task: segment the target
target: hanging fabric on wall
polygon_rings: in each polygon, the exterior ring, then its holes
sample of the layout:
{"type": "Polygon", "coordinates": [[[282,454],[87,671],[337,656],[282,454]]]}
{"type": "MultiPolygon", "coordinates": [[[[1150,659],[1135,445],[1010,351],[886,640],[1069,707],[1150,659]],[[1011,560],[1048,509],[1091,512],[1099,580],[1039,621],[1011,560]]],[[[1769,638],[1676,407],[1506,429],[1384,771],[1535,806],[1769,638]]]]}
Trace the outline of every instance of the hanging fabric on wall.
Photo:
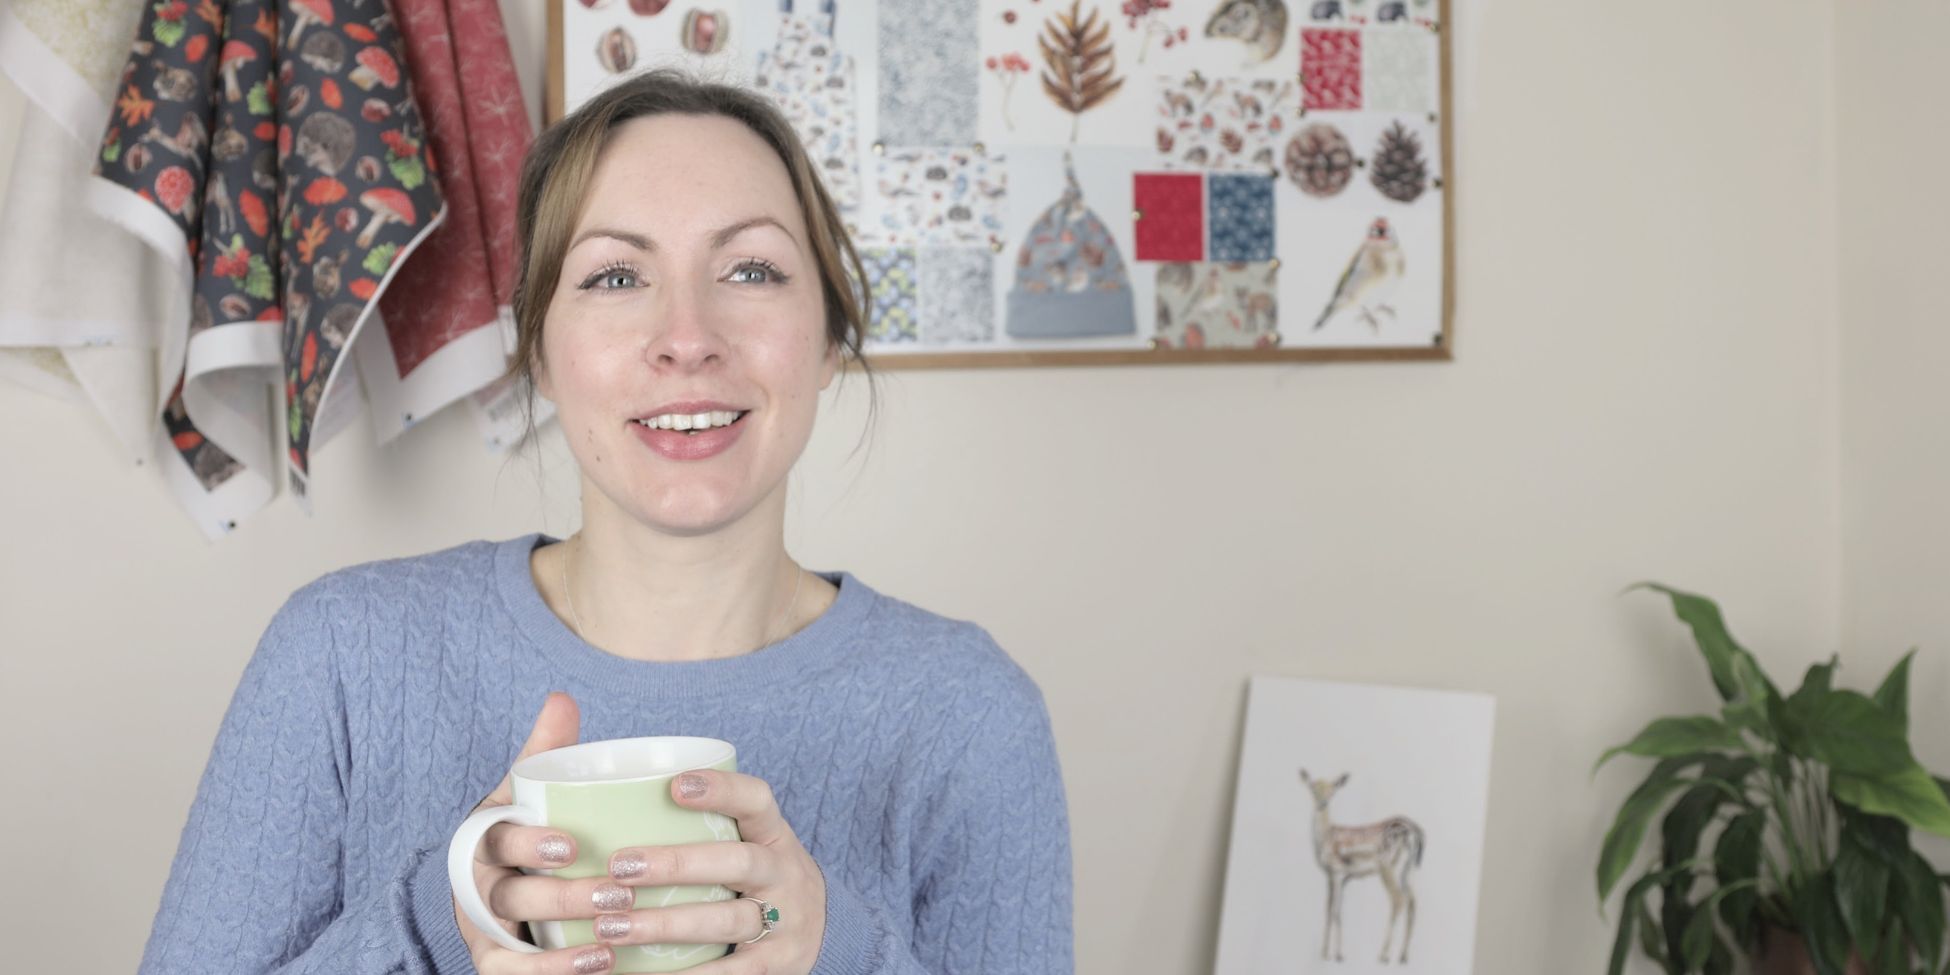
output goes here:
{"type": "MultiPolygon", "coordinates": [[[[160,0],[18,0],[12,17],[0,10],[0,42],[10,73],[47,73],[15,56],[16,48],[40,50],[43,60],[65,61],[80,37],[96,38],[96,65],[75,65],[43,96],[23,81],[37,105],[76,106],[48,116],[91,145],[79,155],[15,167],[1,247],[100,252],[88,267],[86,314],[30,318],[0,304],[0,345],[18,348],[7,374],[49,389],[65,381],[87,391],[125,443],[151,444],[168,483],[205,533],[218,536],[273,498],[280,465],[302,497],[316,448],[350,420],[368,395],[382,440],[461,397],[486,414],[511,392],[495,383],[505,368],[514,272],[513,210],[517,170],[532,135],[495,0],[160,0]],[[105,221],[37,213],[32,200],[65,186],[105,221]],[[48,348],[60,348],[69,380],[49,365],[48,348]],[[16,211],[45,225],[29,230],[16,211]]],[[[27,134],[22,151],[46,141],[27,134]]]]}
{"type": "Polygon", "coordinates": [[[0,202],[0,377],[91,406],[101,415],[123,457],[141,465],[155,456],[163,401],[157,344],[169,315],[187,315],[187,297],[170,263],[112,224],[75,205],[85,194],[98,139],[111,112],[111,97],[144,5],[143,0],[17,0],[0,7],[0,64],[27,99],[4,201],[0,202]]]}
{"type": "Polygon", "coordinates": [[[835,6],[833,0],[821,0],[818,14],[794,14],[794,0],[781,0],[781,19],[776,47],[759,55],[755,84],[771,95],[798,132],[837,207],[850,216],[862,203],[855,148],[857,139],[856,70],[852,57],[841,53],[833,41],[835,6]]]}

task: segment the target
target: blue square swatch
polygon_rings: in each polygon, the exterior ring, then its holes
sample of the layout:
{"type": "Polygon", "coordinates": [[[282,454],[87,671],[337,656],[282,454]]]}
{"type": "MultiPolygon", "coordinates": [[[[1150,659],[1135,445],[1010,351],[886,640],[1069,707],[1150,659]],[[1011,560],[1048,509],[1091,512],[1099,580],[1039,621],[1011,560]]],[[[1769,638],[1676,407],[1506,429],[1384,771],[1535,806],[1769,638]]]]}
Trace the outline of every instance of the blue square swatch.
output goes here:
{"type": "Polygon", "coordinates": [[[1275,257],[1274,178],[1269,175],[1233,173],[1212,173],[1207,176],[1208,213],[1206,221],[1210,238],[1206,259],[1219,262],[1268,261],[1275,257]]]}

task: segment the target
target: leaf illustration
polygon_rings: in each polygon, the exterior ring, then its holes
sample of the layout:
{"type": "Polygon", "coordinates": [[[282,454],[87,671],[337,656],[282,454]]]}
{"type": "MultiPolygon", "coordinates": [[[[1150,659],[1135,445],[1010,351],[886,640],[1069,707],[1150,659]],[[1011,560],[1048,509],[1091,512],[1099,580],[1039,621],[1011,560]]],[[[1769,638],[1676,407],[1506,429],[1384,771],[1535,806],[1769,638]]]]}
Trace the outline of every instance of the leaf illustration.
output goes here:
{"type": "Polygon", "coordinates": [[[321,214],[314,213],[302,237],[297,243],[297,250],[301,262],[308,265],[314,261],[317,249],[328,237],[329,230],[321,214]]]}
{"type": "Polygon", "coordinates": [[[131,84],[116,102],[116,106],[123,120],[125,125],[133,126],[149,119],[153,113],[155,102],[142,96],[135,85],[131,84]]]}
{"type": "Polygon", "coordinates": [[[263,82],[255,83],[246,93],[247,109],[252,116],[264,116],[272,114],[272,107],[267,88],[263,82]]]}
{"type": "Polygon", "coordinates": [[[1038,36],[1038,45],[1047,67],[1040,75],[1044,92],[1062,109],[1073,114],[1071,141],[1076,140],[1076,125],[1082,113],[1104,102],[1119,90],[1124,79],[1116,75],[1115,57],[1108,20],[1100,19],[1094,6],[1087,16],[1082,16],[1080,0],[1074,0],[1069,13],[1054,13],[1045,24],[1045,33],[1038,36]]]}
{"type": "Polygon", "coordinates": [[[362,264],[362,268],[375,275],[383,275],[390,266],[398,249],[397,244],[387,243],[378,246],[368,253],[362,264]]]}

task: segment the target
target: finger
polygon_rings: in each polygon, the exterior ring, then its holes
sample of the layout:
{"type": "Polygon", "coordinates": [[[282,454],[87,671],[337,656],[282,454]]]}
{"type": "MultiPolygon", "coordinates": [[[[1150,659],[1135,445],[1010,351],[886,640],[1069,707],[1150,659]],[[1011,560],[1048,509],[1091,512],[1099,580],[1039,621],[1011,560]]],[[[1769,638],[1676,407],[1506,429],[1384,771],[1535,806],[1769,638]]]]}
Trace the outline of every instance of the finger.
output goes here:
{"type": "Polygon", "coordinates": [[[605,943],[619,945],[663,944],[741,944],[758,937],[764,929],[759,906],[750,901],[736,900],[645,909],[598,916],[594,925],[597,936],[605,943]]]}
{"type": "Polygon", "coordinates": [[[554,869],[574,863],[579,849],[573,838],[565,833],[545,827],[528,827],[504,822],[490,826],[476,855],[477,862],[492,866],[538,869],[554,869]]]}
{"type": "Polygon", "coordinates": [[[772,944],[768,941],[753,945],[739,945],[738,949],[723,957],[685,970],[685,975],[774,975],[781,963],[779,957],[770,950],[772,944]]]}
{"type": "Polygon", "coordinates": [[[518,919],[523,921],[589,919],[601,913],[630,910],[634,907],[635,891],[604,876],[567,880],[553,877],[507,874],[495,880],[483,893],[492,913],[501,918],[518,919]]]}
{"type": "MultiPolygon", "coordinates": [[[[512,764],[539,752],[575,744],[579,736],[579,709],[572,697],[563,692],[551,692],[545,699],[533,725],[529,736],[512,764]]],[[[484,801],[481,805],[505,805],[513,801],[511,769],[484,801]]]]}
{"type": "Polygon", "coordinates": [[[697,844],[622,848],[611,856],[608,866],[609,877],[619,883],[634,887],[653,886],[720,885],[736,890],[749,891],[771,887],[778,879],[777,854],[763,846],[746,842],[717,841],[697,844]]]}
{"type": "Polygon", "coordinates": [[[672,781],[671,794],[678,804],[687,808],[714,811],[730,817],[737,822],[742,840],[770,847],[781,840],[796,838],[780,811],[771,788],[764,780],[749,775],[711,770],[698,770],[679,775],[672,781]]]}
{"type": "Polygon", "coordinates": [[[594,975],[611,970],[615,964],[614,951],[607,945],[598,944],[549,950],[539,953],[522,953],[494,946],[474,955],[478,975],[594,975]]]}

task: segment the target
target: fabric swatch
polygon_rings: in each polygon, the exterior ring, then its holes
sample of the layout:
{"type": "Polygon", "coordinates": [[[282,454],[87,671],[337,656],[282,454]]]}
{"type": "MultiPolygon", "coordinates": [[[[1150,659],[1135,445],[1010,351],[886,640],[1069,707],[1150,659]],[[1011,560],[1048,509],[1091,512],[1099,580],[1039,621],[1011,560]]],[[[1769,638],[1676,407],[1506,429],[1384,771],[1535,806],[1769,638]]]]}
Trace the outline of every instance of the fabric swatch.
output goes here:
{"type": "Polygon", "coordinates": [[[1422,115],[1434,110],[1431,101],[1436,45],[1435,35],[1426,30],[1406,28],[1369,31],[1364,38],[1362,52],[1365,108],[1369,110],[1422,115]]]}
{"type": "Polygon", "coordinates": [[[1157,268],[1154,347],[1187,349],[1212,348],[1272,347],[1279,344],[1277,325],[1278,265],[1271,263],[1188,262],[1163,264],[1157,268]]]}
{"type": "Polygon", "coordinates": [[[1358,110],[1363,108],[1362,35],[1358,30],[1307,28],[1302,30],[1301,78],[1304,95],[1303,105],[1306,110],[1358,110]]]}
{"type": "Polygon", "coordinates": [[[993,254],[988,248],[956,247],[935,247],[919,250],[919,296],[920,342],[925,345],[991,341],[994,337],[993,254]]]}
{"type": "Polygon", "coordinates": [[[1275,229],[1274,178],[1267,175],[1215,173],[1208,177],[1208,225],[1210,232],[1209,260],[1225,262],[1270,261],[1274,257],[1275,229]]]}
{"type": "Polygon", "coordinates": [[[867,337],[871,342],[889,344],[914,342],[918,337],[916,252],[910,248],[870,248],[862,248],[859,253],[866,273],[866,283],[873,302],[867,337]]]}
{"type": "Polygon", "coordinates": [[[1171,173],[1138,173],[1133,175],[1136,259],[1151,261],[1195,261],[1204,259],[1204,238],[1203,177],[1197,174],[1171,173]]]}
{"type": "Polygon", "coordinates": [[[1291,125],[1290,117],[1299,107],[1299,87],[1293,80],[1209,78],[1194,73],[1186,78],[1160,78],[1156,147],[1164,167],[1232,171],[1278,172],[1280,166],[1279,139],[1291,125]]]}
{"type": "Polygon", "coordinates": [[[880,6],[878,21],[878,138],[883,144],[911,146],[950,146],[970,144],[978,138],[979,77],[971,68],[978,63],[976,5],[960,0],[903,0],[880,6]]]}
{"type": "Polygon", "coordinates": [[[760,52],[754,81],[757,87],[771,95],[794,126],[836,203],[844,212],[859,208],[861,195],[857,158],[856,77],[853,59],[839,51],[831,37],[831,14],[797,15],[787,13],[781,17],[777,42],[770,51],[760,52]]]}
{"type": "Polygon", "coordinates": [[[877,237],[896,245],[949,244],[987,244],[1000,239],[1007,179],[1002,156],[989,156],[969,148],[912,148],[886,150],[879,162],[878,191],[884,197],[877,237]]]}

